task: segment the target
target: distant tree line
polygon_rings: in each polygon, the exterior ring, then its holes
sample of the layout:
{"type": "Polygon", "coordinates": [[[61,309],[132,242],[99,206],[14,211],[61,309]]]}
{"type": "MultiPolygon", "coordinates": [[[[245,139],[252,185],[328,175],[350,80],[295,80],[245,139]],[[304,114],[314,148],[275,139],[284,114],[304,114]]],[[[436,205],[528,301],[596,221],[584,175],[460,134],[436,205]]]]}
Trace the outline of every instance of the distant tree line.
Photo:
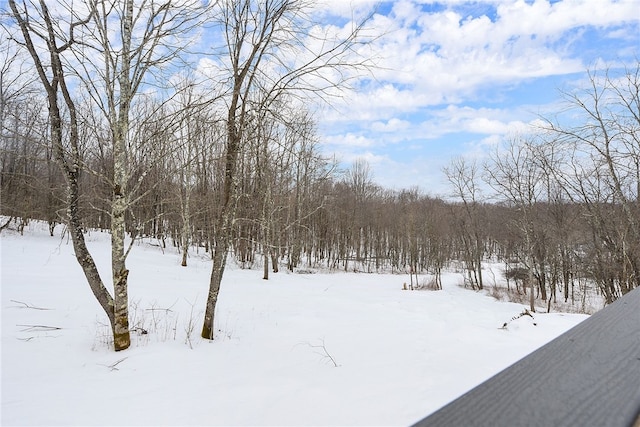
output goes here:
{"type": "Polygon", "coordinates": [[[32,57],[28,61],[7,37],[0,50],[0,167],[1,213],[22,227],[33,219],[48,221],[52,235],[56,224],[65,223],[82,252],[82,232],[91,229],[110,230],[113,236],[113,273],[117,296],[109,297],[86,255],[78,259],[113,325],[126,317],[126,247],[123,236],[152,238],[181,251],[184,267],[193,248],[210,253],[214,262],[203,337],[213,338],[213,310],[228,253],[245,268],[262,267],[265,280],[273,272],[319,267],[347,271],[408,273],[433,275],[433,286],[439,288],[442,270],[457,264],[464,272],[466,285],[478,290],[491,285],[481,267],[486,261],[502,262],[517,292],[529,291],[532,308],[535,298],[550,302],[571,297],[573,287],[593,283],[609,303],[640,285],[640,65],[615,75],[607,71],[591,72],[587,89],[564,93],[567,106],[554,117],[542,117],[534,130],[502,142],[483,162],[456,158],[443,171],[451,186],[453,198],[439,199],[414,188],[394,191],[375,185],[368,163],[358,160],[345,172],[320,152],[315,119],[304,107],[300,91],[326,93],[341,87],[319,71],[358,70],[365,64],[343,59],[358,43],[360,26],[342,40],[324,36],[326,50],[313,53],[302,66],[289,64],[277,55],[300,48],[306,28],[293,26],[307,6],[305,2],[232,0],[216,3],[215,21],[228,42],[215,77],[175,73],[160,80],[162,65],[182,55],[173,40],[198,25],[208,16],[198,3],[185,1],[186,14],[152,2],[141,3],[139,15],[130,1],[116,16],[99,1],[83,12],[65,10],[69,24],[63,31],[54,26],[60,21],[44,7],[22,8],[11,0],[12,13],[23,34],[20,43],[32,57]],[[150,84],[162,85],[162,97],[139,89],[150,84]],[[29,36],[44,38],[48,47],[29,42],[29,36]],[[109,36],[115,24],[121,33],[116,42],[109,36]],[[33,63],[41,67],[38,82],[33,77],[33,63]],[[74,31],[83,36],[83,44],[77,44],[74,31]],[[141,38],[134,28],[149,32],[141,38]],[[75,95],[73,87],[85,88],[75,95]]]}
{"type": "MultiPolygon", "coordinates": [[[[519,271],[532,272],[537,297],[545,301],[570,298],[573,286],[584,281],[593,281],[609,303],[640,284],[640,205],[638,198],[640,159],[638,104],[639,74],[633,71],[622,79],[592,75],[592,89],[580,94],[566,94],[573,110],[574,124],[569,126],[548,120],[541,122],[537,134],[512,139],[497,147],[489,160],[481,164],[455,158],[444,171],[456,198],[447,201],[425,195],[417,188],[393,191],[376,186],[367,162],[357,160],[348,171],[341,171],[319,152],[313,117],[299,108],[283,117],[253,116],[238,161],[239,172],[231,246],[234,258],[246,268],[263,267],[265,279],[282,267],[290,269],[317,267],[346,271],[430,273],[436,277],[454,262],[463,263],[468,285],[479,290],[488,286],[480,265],[487,260],[503,262],[518,289],[526,280],[519,271]]],[[[224,166],[224,120],[205,108],[193,113],[187,98],[177,112],[151,108],[136,136],[153,150],[134,153],[131,185],[145,172],[139,198],[126,214],[126,228],[131,237],[151,237],[183,251],[185,267],[192,244],[209,252],[216,232],[211,220],[220,204],[224,166]]],[[[3,117],[2,158],[2,213],[21,223],[34,219],[64,223],[64,190],[59,170],[52,161],[42,102],[32,90],[13,98],[3,117]]],[[[108,152],[101,150],[99,126],[91,126],[83,140],[83,172],[81,176],[83,225],[87,229],[110,229],[108,152]]]]}

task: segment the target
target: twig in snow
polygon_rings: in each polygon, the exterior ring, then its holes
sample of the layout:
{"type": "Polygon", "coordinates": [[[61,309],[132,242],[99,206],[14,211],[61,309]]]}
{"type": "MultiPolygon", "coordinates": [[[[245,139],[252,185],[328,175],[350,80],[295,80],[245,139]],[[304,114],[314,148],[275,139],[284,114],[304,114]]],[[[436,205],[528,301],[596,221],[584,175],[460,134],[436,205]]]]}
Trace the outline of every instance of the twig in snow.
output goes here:
{"type": "Polygon", "coordinates": [[[101,364],[101,366],[104,366],[110,369],[110,371],[119,370],[116,366],[128,358],[127,357],[123,357],[125,358],[120,359],[112,364],[111,365],[107,365],[101,364]]]}
{"type": "Polygon", "coordinates": [[[335,367],[339,367],[339,366],[334,358],[328,351],[326,347],[324,339],[322,339],[321,344],[315,345],[312,344],[307,342],[305,344],[312,348],[321,350],[315,352],[319,355],[324,359],[328,359],[334,366],[335,367]]]}
{"type": "Polygon", "coordinates": [[[43,332],[48,331],[59,330],[63,329],[61,327],[57,327],[44,325],[27,325],[19,324],[15,326],[23,327],[26,329],[21,330],[21,332],[32,331],[43,332]]]}
{"type": "Polygon", "coordinates": [[[185,327],[185,331],[186,335],[185,344],[189,345],[190,349],[193,349],[193,344],[191,338],[196,326],[196,322],[194,318],[194,312],[193,314],[195,303],[196,305],[196,300],[192,303],[185,298],[185,301],[190,304],[191,307],[190,314],[187,325],[185,327]]]}
{"type": "Polygon", "coordinates": [[[173,312],[172,308],[176,305],[177,301],[177,299],[172,305],[167,308],[160,308],[155,306],[155,303],[153,304],[151,308],[144,309],[146,310],[144,311],[153,311],[151,312],[159,311],[163,311],[168,314],[169,312],[173,312]]]}
{"type": "Polygon", "coordinates": [[[22,308],[26,308],[38,310],[50,310],[52,309],[46,308],[33,306],[24,302],[15,300],[9,300],[17,304],[21,304],[25,307],[19,307],[22,308]]]}
{"type": "MultiPolygon", "coordinates": [[[[37,337],[33,336],[29,336],[31,337],[23,338],[16,338],[19,340],[23,341],[28,342],[37,337]]],[[[56,335],[57,336],[47,335],[49,336],[39,337],[36,338],[57,338],[60,336],[56,335]]]]}

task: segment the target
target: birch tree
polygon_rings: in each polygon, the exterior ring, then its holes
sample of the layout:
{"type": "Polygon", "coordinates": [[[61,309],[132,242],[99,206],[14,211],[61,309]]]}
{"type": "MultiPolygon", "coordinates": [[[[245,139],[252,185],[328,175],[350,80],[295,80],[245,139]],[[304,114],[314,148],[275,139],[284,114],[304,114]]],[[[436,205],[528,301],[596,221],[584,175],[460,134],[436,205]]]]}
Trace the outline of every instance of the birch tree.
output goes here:
{"type": "Polygon", "coordinates": [[[140,175],[135,182],[131,182],[130,170],[131,128],[131,110],[137,94],[147,84],[148,74],[152,74],[154,85],[162,84],[163,78],[158,73],[161,67],[171,63],[184,49],[194,27],[199,24],[202,13],[200,3],[194,0],[136,0],[114,1],[104,0],[97,2],[89,2],[88,6],[91,14],[95,38],[90,54],[98,53],[100,59],[87,57],[85,52],[78,52],[79,63],[84,64],[85,75],[82,80],[88,88],[95,103],[103,113],[111,131],[111,142],[113,157],[113,173],[111,211],[111,224],[112,272],[115,300],[115,312],[118,328],[114,339],[121,340],[125,349],[128,345],[128,270],[126,266],[126,259],[130,249],[125,247],[125,214],[135,201],[135,196],[145,174],[140,175]],[[177,45],[177,37],[188,39],[177,45]],[[92,75],[98,75],[101,79],[93,79],[92,75]]]}
{"type": "Polygon", "coordinates": [[[183,40],[178,44],[179,37],[187,39],[203,17],[204,9],[198,0],[122,0],[89,0],[73,5],[55,4],[55,13],[51,13],[45,0],[19,6],[12,0],[8,3],[23,35],[23,44],[32,57],[49,101],[49,115],[53,145],[57,151],[56,157],[66,173],[70,195],[68,206],[76,253],[94,292],[110,319],[114,336],[114,346],[116,351],[128,348],[130,344],[128,320],[128,270],[125,262],[131,246],[125,248],[125,214],[136,201],[135,195],[145,174],[141,174],[135,182],[131,182],[130,160],[132,144],[131,111],[137,95],[147,82],[148,74],[153,74],[154,85],[163,82],[160,66],[168,66],[188,44],[183,40]],[[83,243],[81,219],[77,209],[79,195],[78,176],[84,166],[79,152],[80,134],[77,102],[80,88],[88,95],[93,106],[102,112],[109,129],[113,174],[112,178],[104,176],[112,190],[110,211],[113,297],[106,290],[83,243]],[[68,119],[68,132],[62,131],[68,119]],[[66,112],[59,104],[62,99],[66,112]]]}

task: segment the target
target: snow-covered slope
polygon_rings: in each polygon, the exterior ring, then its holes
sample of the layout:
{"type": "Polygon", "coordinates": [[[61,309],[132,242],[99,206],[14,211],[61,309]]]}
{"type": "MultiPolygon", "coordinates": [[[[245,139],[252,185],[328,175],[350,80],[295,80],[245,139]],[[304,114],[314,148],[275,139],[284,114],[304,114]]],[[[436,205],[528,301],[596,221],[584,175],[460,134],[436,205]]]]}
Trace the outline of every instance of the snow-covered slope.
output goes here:
{"type": "MultiPolygon", "coordinates": [[[[128,260],[132,326],[136,328],[131,349],[116,354],[109,346],[107,319],[93,297],[74,258],[72,247],[58,226],[56,237],[49,237],[45,227],[33,222],[23,237],[7,229],[1,233],[2,351],[2,425],[406,425],[415,422],[583,320],[585,315],[542,314],[510,320],[522,312],[524,306],[496,301],[488,296],[458,287],[461,275],[445,275],[443,291],[402,291],[406,276],[351,273],[272,274],[269,281],[262,280],[261,270],[241,270],[231,263],[224,276],[216,317],[217,340],[210,342],[199,337],[211,266],[205,254],[191,255],[189,268],[180,267],[178,254],[146,242],[137,243],[128,260]]],[[[108,235],[94,232],[86,236],[101,271],[108,280],[110,272],[108,235]]]]}

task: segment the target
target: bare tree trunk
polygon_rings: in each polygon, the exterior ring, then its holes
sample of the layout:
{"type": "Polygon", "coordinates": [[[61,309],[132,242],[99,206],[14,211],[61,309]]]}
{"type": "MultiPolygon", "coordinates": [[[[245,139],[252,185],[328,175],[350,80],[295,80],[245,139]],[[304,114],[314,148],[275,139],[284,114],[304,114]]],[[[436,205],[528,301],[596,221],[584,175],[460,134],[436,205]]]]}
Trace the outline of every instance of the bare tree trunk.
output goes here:
{"type": "Polygon", "coordinates": [[[476,232],[475,237],[475,260],[477,267],[477,276],[478,286],[481,291],[484,287],[483,283],[482,266],[482,256],[484,253],[483,243],[478,234],[476,232]]]}
{"type": "Polygon", "coordinates": [[[114,192],[114,199],[112,203],[111,231],[112,261],[112,269],[114,292],[115,311],[114,340],[115,350],[118,351],[128,348],[130,344],[130,337],[128,321],[128,270],[125,264],[126,255],[125,250],[125,217],[126,203],[125,198],[122,192],[118,192],[117,183],[114,192]]]}
{"type": "Polygon", "coordinates": [[[529,298],[530,310],[531,312],[535,312],[535,288],[533,282],[534,278],[533,273],[533,267],[531,264],[531,259],[529,256],[529,260],[528,277],[527,279],[530,290],[530,300],[529,298]]]}
{"type": "Polygon", "coordinates": [[[111,209],[112,269],[114,291],[115,315],[114,341],[116,352],[128,348],[130,344],[130,338],[128,320],[128,271],[126,267],[125,236],[125,216],[128,205],[127,183],[129,176],[126,141],[128,137],[129,127],[129,109],[132,99],[130,75],[131,69],[131,58],[129,54],[131,50],[133,19],[133,1],[128,1],[122,20],[122,54],[120,58],[122,62],[118,77],[119,89],[120,91],[116,117],[115,104],[111,105],[111,122],[113,137],[113,152],[114,172],[113,195],[111,209]]]}
{"type": "Polygon", "coordinates": [[[190,185],[187,181],[185,184],[185,195],[182,208],[182,219],[183,223],[182,232],[182,255],[181,266],[186,267],[187,265],[187,260],[190,241],[189,237],[191,233],[190,216],[190,202],[191,190],[190,185]]]}
{"type": "Polygon", "coordinates": [[[263,247],[264,252],[263,257],[263,280],[268,280],[269,278],[269,255],[268,251],[266,247],[263,247]]]}
{"type": "Polygon", "coordinates": [[[68,184],[68,224],[76,258],[82,269],[91,290],[98,302],[105,312],[109,320],[113,332],[115,335],[115,321],[114,300],[104,285],[98,271],[95,263],[86,245],[80,219],[78,208],[78,202],[79,198],[77,174],[67,174],[68,184]]]}
{"type": "Polygon", "coordinates": [[[228,250],[228,246],[229,237],[216,236],[214,239],[215,245],[213,256],[213,264],[210,278],[209,291],[205,311],[204,322],[201,337],[211,340],[214,339],[214,315],[220,289],[221,282],[225,267],[228,250]]]}
{"type": "Polygon", "coordinates": [[[237,116],[237,109],[240,99],[241,79],[237,75],[227,120],[227,149],[225,159],[225,172],[224,176],[222,204],[220,208],[218,224],[214,238],[213,259],[212,269],[201,337],[207,339],[214,339],[214,318],[216,306],[230,245],[234,212],[235,185],[237,160],[239,154],[242,134],[238,131],[237,116]]]}
{"type": "MultiPolygon", "coordinates": [[[[214,321],[215,309],[225,268],[231,240],[231,231],[232,219],[234,214],[233,209],[232,193],[234,192],[235,169],[239,148],[239,139],[235,134],[229,136],[229,143],[227,151],[223,195],[223,203],[221,207],[220,217],[214,238],[213,259],[212,269],[202,331],[201,336],[206,339],[214,339],[214,321]]],[[[229,121],[233,122],[235,117],[229,121]]]]}
{"type": "Polygon", "coordinates": [[[272,182],[270,178],[270,172],[267,168],[268,162],[267,152],[266,148],[267,144],[264,142],[264,168],[262,180],[264,185],[264,192],[265,198],[263,202],[262,217],[261,225],[263,229],[263,256],[264,262],[263,277],[264,281],[269,279],[269,260],[272,246],[271,237],[272,218],[271,217],[272,204],[271,191],[272,182]]]}

